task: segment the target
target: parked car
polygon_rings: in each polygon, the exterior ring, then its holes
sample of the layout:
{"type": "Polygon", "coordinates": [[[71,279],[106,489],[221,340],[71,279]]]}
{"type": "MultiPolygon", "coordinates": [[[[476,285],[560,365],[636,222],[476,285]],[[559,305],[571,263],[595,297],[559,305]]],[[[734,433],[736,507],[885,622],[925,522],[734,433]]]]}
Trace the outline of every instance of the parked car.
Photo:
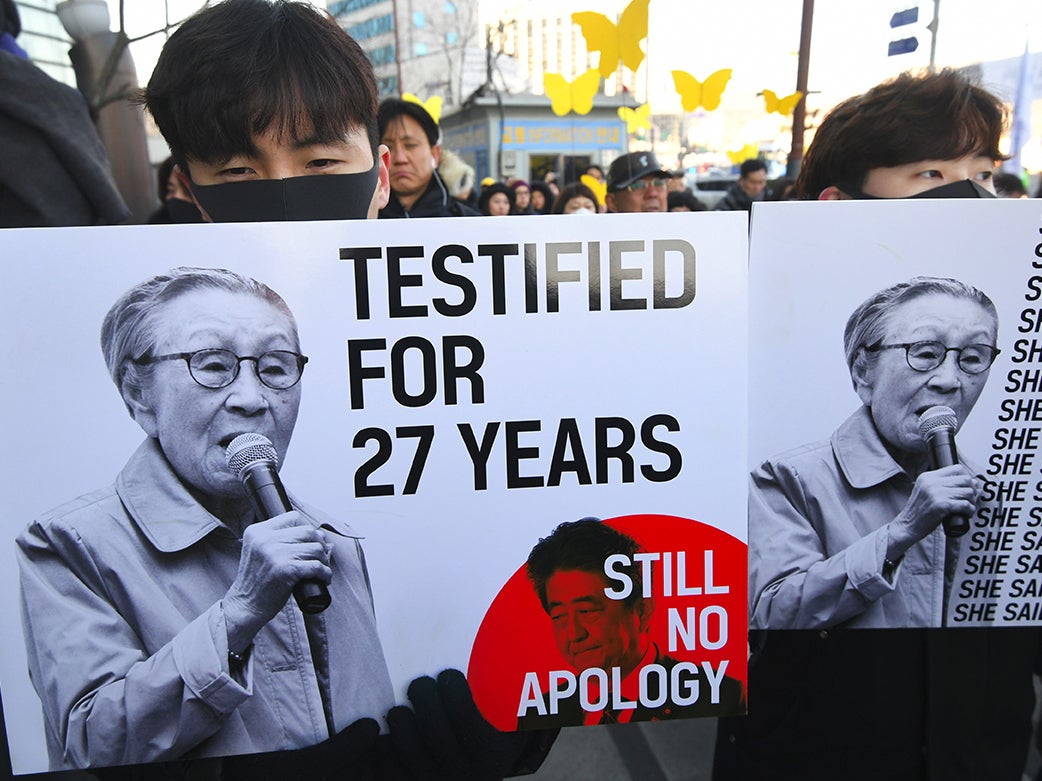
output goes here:
{"type": "Polygon", "coordinates": [[[706,205],[708,210],[713,210],[718,202],[722,200],[730,186],[737,181],[737,177],[729,176],[694,176],[689,174],[686,178],[687,185],[695,196],[706,205]]]}

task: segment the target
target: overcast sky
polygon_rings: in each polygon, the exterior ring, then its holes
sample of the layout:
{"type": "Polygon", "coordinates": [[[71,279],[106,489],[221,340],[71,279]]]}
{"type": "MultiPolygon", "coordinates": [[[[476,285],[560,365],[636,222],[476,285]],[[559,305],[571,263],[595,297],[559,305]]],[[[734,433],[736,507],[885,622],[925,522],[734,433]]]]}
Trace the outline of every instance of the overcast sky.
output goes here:
{"type": "MultiPolygon", "coordinates": [[[[681,109],[669,71],[686,70],[700,80],[722,67],[734,69],[726,97],[729,106],[755,115],[760,107],[758,93],[767,88],[784,97],[795,90],[803,0],[649,0],[649,36],[646,42],[649,100],[655,113],[679,113],[681,109]]],[[[807,110],[821,114],[836,103],[902,71],[928,66],[931,34],[925,29],[934,14],[934,0],[922,0],[917,24],[892,31],[888,24],[892,14],[913,4],[904,0],[815,0],[807,110]],[[917,52],[888,58],[888,41],[912,35],[920,40],[917,52]]],[[[1034,52],[1042,52],[1042,0],[940,0],[936,65],[956,66],[1021,56],[1027,43],[1034,52]]],[[[157,0],[126,0],[126,31],[133,38],[164,27],[164,3],[157,0]]],[[[165,38],[158,35],[133,45],[132,51],[142,83],[146,82],[165,38]]],[[[761,115],[737,132],[732,128],[725,132],[734,147],[751,139],[768,137],[771,133],[757,124],[779,123],[777,115],[761,115]]],[[[176,22],[201,7],[202,0],[167,0],[170,21],[176,22]]],[[[590,1],[588,10],[619,8],[626,0],[590,1]]],[[[723,118],[715,115],[698,120],[707,134],[723,118]]],[[[109,0],[113,27],[117,26],[119,0],[109,0]]],[[[1012,89],[987,84],[1007,100],[1013,100],[1012,89]]],[[[313,0],[312,4],[324,9],[326,3],[313,0]]],[[[484,6],[499,0],[479,0],[484,6]]]]}
{"type": "MultiPolygon", "coordinates": [[[[734,68],[732,88],[747,86],[787,94],[794,89],[802,0],[651,0],[649,13],[651,30],[647,44],[652,83],[669,82],[669,70],[687,70],[700,79],[721,67],[734,68]]],[[[817,0],[815,7],[810,87],[838,99],[861,91],[888,76],[905,69],[928,64],[930,33],[924,29],[933,13],[933,0],[923,0],[919,25],[895,32],[887,25],[892,12],[910,4],[877,0],[817,0]],[[908,31],[918,36],[921,45],[916,53],[888,58],[885,51],[890,37],[904,37],[908,31]]],[[[938,65],[959,65],[1020,55],[1029,37],[1032,51],[1042,51],[1042,0],[941,0],[937,52],[938,65]]],[[[152,0],[126,0],[126,30],[133,38],[163,26],[163,3],[152,0]]],[[[147,79],[163,41],[163,35],[135,44],[133,51],[142,81],[147,79]]],[[[199,0],[167,0],[172,22],[184,17],[200,6],[199,0]]],[[[117,19],[118,0],[110,0],[114,27],[117,19]]],[[[596,10],[598,3],[591,0],[589,9],[596,10]]]]}

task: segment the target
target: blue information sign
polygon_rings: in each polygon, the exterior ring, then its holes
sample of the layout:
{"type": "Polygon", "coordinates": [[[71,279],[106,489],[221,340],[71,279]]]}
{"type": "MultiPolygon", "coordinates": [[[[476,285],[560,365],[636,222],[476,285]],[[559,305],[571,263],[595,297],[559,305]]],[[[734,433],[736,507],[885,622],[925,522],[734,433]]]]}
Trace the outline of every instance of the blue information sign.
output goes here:
{"type": "Polygon", "coordinates": [[[889,42],[888,49],[888,56],[893,56],[910,53],[916,51],[918,47],[918,41],[916,37],[911,37],[889,42]]]}
{"type": "Polygon", "coordinates": [[[918,6],[896,12],[892,16],[889,24],[891,28],[895,28],[916,23],[918,20],[918,6]]]}

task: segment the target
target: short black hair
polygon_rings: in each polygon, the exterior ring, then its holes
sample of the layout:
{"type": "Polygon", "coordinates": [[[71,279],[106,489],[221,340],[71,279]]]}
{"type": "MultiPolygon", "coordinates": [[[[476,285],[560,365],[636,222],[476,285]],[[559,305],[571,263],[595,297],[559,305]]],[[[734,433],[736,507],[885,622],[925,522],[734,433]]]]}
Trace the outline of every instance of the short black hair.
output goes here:
{"type": "Polygon", "coordinates": [[[439,130],[438,125],[424,107],[418,103],[397,98],[387,98],[380,103],[378,113],[378,127],[379,137],[382,138],[389,124],[393,121],[403,116],[409,116],[420,125],[432,147],[439,143],[439,130]]]}
{"type": "Polygon", "coordinates": [[[1027,195],[1027,190],[1021,178],[1015,174],[1003,171],[993,173],[993,181],[998,197],[1009,197],[1018,198],[1027,195]]]}
{"type": "Polygon", "coordinates": [[[174,160],[186,170],[188,158],[215,165],[239,154],[258,154],[252,138],[273,128],[280,137],[311,143],[337,143],[352,126],[365,130],[375,155],[379,140],[376,127],[377,87],[372,65],[360,46],[331,18],[306,3],[283,0],[226,0],[192,15],[168,38],[142,98],[169,146],[174,160]]]}
{"type": "Polygon", "coordinates": [[[633,561],[633,556],[642,550],[636,540],[595,518],[584,518],[579,521],[560,523],[549,536],[540,539],[529,554],[526,567],[527,574],[545,611],[549,613],[547,597],[547,582],[555,572],[576,570],[604,576],[604,562],[610,555],[620,554],[627,556],[631,563],[627,566],[613,568],[628,575],[633,583],[633,591],[622,601],[630,608],[643,599],[643,582],[640,563],[633,561]]]}
{"type": "Polygon", "coordinates": [[[676,207],[682,206],[693,212],[707,210],[707,206],[688,190],[680,190],[678,191],[672,191],[667,194],[667,209],[671,210],[676,207]]]}
{"type": "Polygon", "coordinates": [[[17,38],[21,31],[21,22],[18,7],[13,0],[0,0],[0,34],[5,33],[10,34],[13,38],[17,38]]]}
{"type": "Polygon", "coordinates": [[[745,160],[740,167],[740,178],[745,178],[751,174],[761,170],[766,171],[767,169],[767,164],[762,158],[751,158],[745,160]]]}
{"type": "Polygon", "coordinates": [[[175,163],[172,157],[168,157],[161,162],[157,169],[157,193],[161,204],[168,199],[168,183],[174,168],[175,163]]]}
{"type": "Polygon", "coordinates": [[[539,192],[543,195],[544,201],[544,206],[542,210],[535,213],[550,214],[555,198],[553,193],[548,185],[542,181],[535,180],[530,183],[530,188],[532,192],[539,192]]]}
{"type": "Polygon", "coordinates": [[[510,204],[511,213],[514,209],[516,204],[516,194],[513,188],[501,182],[495,182],[482,188],[479,196],[478,205],[479,210],[482,214],[487,216],[489,214],[488,210],[491,199],[494,194],[501,193],[507,197],[510,204]]]}
{"type": "Polygon", "coordinates": [[[550,213],[555,214],[563,214],[565,208],[570,200],[579,197],[585,197],[592,201],[596,210],[599,203],[596,195],[591,188],[581,182],[574,182],[563,187],[555,200],[551,209],[550,213]]]}
{"type": "Polygon", "coordinates": [[[814,200],[829,186],[861,189],[869,172],[877,168],[888,168],[926,160],[953,160],[969,155],[983,155],[996,162],[1007,158],[998,150],[1006,119],[1006,109],[998,98],[956,70],[944,69],[936,73],[903,73],[837,105],[822,121],[803,159],[796,185],[798,198],[814,200]]]}

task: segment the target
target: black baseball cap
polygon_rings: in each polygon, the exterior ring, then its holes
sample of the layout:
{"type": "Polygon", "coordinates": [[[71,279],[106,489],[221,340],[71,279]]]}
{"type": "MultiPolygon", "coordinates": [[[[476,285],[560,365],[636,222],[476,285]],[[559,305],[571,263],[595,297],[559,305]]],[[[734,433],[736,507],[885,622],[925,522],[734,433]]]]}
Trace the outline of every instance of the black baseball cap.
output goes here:
{"type": "Polygon", "coordinates": [[[674,174],[661,166],[653,152],[652,151],[628,153],[617,158],[611,164],[607,178],[607,190],[614,191],[621,189],[644,177],[652,174],[667,178],[673,178],[674,174]]]}

